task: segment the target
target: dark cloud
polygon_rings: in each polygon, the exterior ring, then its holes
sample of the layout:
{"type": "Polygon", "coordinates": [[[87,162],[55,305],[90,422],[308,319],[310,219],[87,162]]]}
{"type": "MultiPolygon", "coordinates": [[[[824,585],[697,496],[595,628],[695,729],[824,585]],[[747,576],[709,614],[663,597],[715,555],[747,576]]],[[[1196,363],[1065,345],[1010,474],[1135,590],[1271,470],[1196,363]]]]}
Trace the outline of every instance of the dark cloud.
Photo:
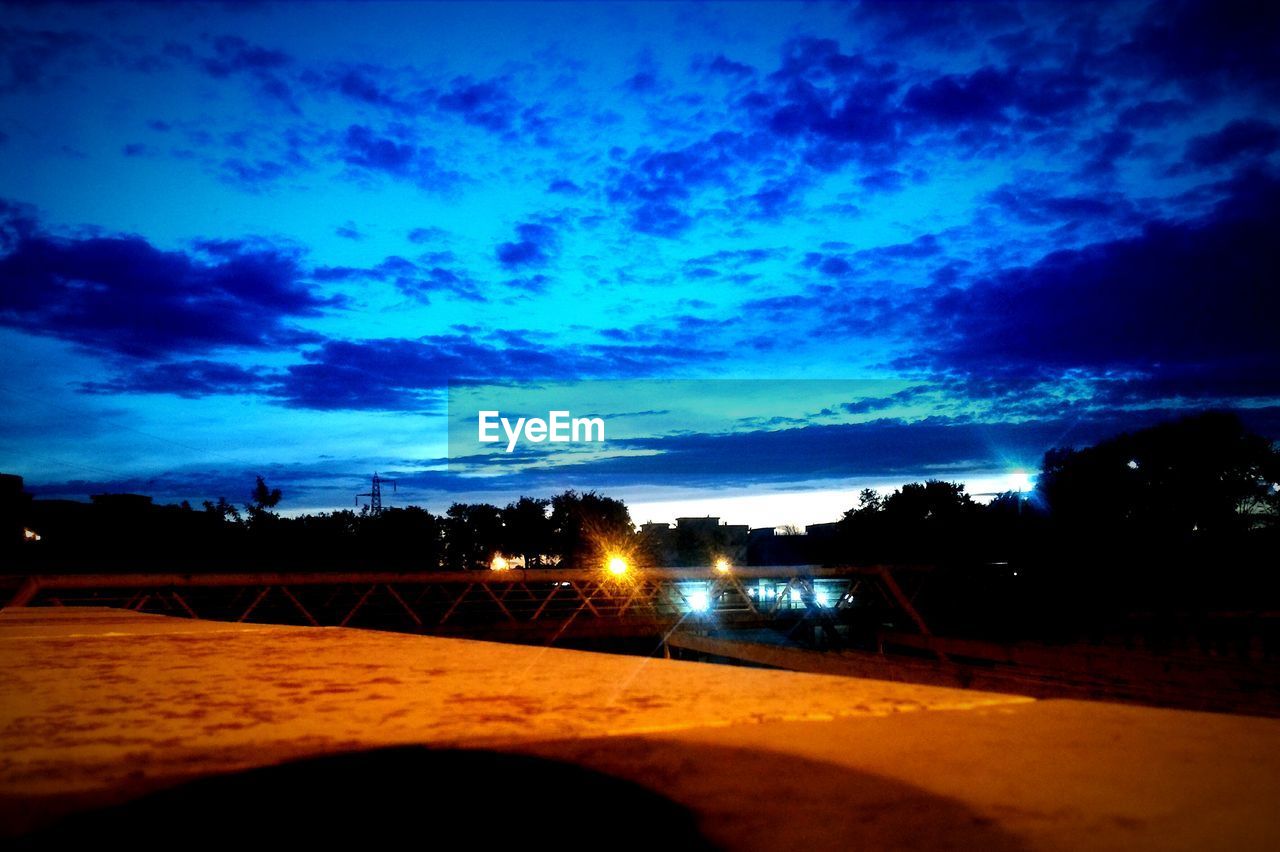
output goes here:
{"type": "Polygon", "coordinates": [[[554,230],[545,224],[527,223],[517,226],[518,240],[501,244],[494,250],[498,260],[505,268],[512,269],[529,266],[540,266],[546,263],[557,246],[558,238],[554,230]]]}
{"type": "Polygon", "coordinates": [[[1164,0],[1150,4],[1128,40],[1115,55],[1132,73],[1180,81],[1188,91],[1201,96],[1219,91],[1226,85],[1263,86],[1274,93],[1280,80],[1280,5],[1264,0],[1164,0]]]}
{"type": "Polygon", "coordinates": [[[1280,128],[1269,122],[1253,119],[1243,119],[1230,122],[1216,132],[1195,137],[1187,143],[1184,160],[1189,164],[1200,168],[1222,165],[1246,156],[1266,156],[1280,148],[1280,128]]]}
{"type": "Polygon", "coordinates": [[[705,64],[705,68],[712,73],[740,79],[749,78],[755,74],[755,69],[749,65],[729,59],[722,54],[718,54],[709,62],[705,64]]]}
{"type": "Polygon", "coordinates": [[[424,189],[438,190],[451,187],[461,180],[461,175],[443,167],[438,162],[436,149],[429,147],[420,147],[411,139],[387,135],[380,135],[365,125],[350,125],[344,135],[339,152],[342,161],[351,167],[369,173],[380,173],[412,181],[424,189]]]}
{"type": "Polygon", "coordinates": [[[1085,158],[1079,173],[1085,177],[1098,177],[1109,176],[1115,172],[1118,161],[1132,152],[1134,146],[1135,136],[1131,131],[1115,129],[1096,134],[1082,144],[1080,153],[1085,158]]]}
{"type": "Polygon", "coordinates": [[[284,163],[267,159],[260,159],[253,161],[240,158],[227,158],[220,164],[219,175],[226,181],[250,192],[258,192],[282,177],[291,173],[292,169],[284,163]]]}
{"type": "Polygon", "coordinates": [[[415,170],[420,153],[415,145],[376,135],[369,127],[351,124],[346,133],[343,152],[343,158],[348,164],[400,176],[408,176],[415,170]]]}
{"type": "Polygon", "coordinates": [[[442,389],[450,383],[481,383],[526,380],[643,377],[695,359],[687,347],[658,344],[614,344],[559,347],[541,343],[518,331],[507,331],[490,341],[467,334],[430,336],[417,339],[392,339],[349,341],[329,341],[304,355],[305,363],[287,367],[271,394],[293,407],[322,409],[414,410],[427,403],[431,391],[442,389]]]}
{"type": "Polygon", "coordinates": [[[407,234],[407,238],[411,243],[420,244],[430,242],[434,242],[442,240],[447,236],[447,232],[440,228],[436,227],[428,228],[414,228],[407,234]]]}
{"type": "Polygon", "coordinates": [[[1122,110],[1117,118],[1120,127],[1135,129],[1152,129],[1159,128],[1170,122],[1184,118],[1193,111],[1193,107],[1185,101],[1174,99],[1145,100],[1122,110]]]}
{"type": "Polygon", "coordinates": [[[877,169],[860,178],[860,184],[866,189],[873,192],[891,192],[903,188],[907,182],[907,175],[901,171],[894,169],[877,169]]]}
{"type": "Polygon", "coordinates": [[[236,73],[245,72],[259,73],[278,69],[289,65],[292,61],[291,57],[282,51],[265,48],[251,44],[241,37],[228,35],[217,38],[213,44],[214,54],[201,62],[201,66],[209,75],[217,77],[226,77],[236,73]]]}
{"type": "Polygon", "coordinates": [[[1096,79],[1072,70],[1027,71],[1015,68],[999,69],[988,65],[967,75],[946,75],[928,83],[911,86],[902,101],[909,121],[937,127],[1001,124],[1011,122],[1017,114],[1043,119],[1051,119],[1081,108],[1087,104],[1096,79]]]}
{"type": "Polygon", "coordinates": [[[547,191],[554,194],[573,195],[577,195],[582,193],[582,189],[573,181],[566,179],[556,179],[548,185],[547,191]]]}
{"type": "Polygon", "coordinates": [[[898,157],[898,137],[894,98],[901,85],[897,77],[897,67],[891,63],[874,64],[860,56],[842,54],[834,41],[807,38],[793,41],[786,46],[781,65],[769,78],[775,89],[748,94],[743,103],[771,133],[790,141],[805,141],[814,146],[807,154],[808,162],[827,169],[851,159],[869,163],[889,163],[898,157]]]}
{"type": "Polygon", "coordinates": [[[889,245],[860,251],[854,255],[861,262],[878,262],[898,260],[917,260],[938,255],[943,250],[936,235],[930,234],[925,234],[909,242],[889,245]]]}
{"type": "Polygon", "coordinates": [[[91,44],[90,37],[81,32],[40,29],[36,30],[0,26],[0,93],[37,90],[46,82],[51,71],[59,60],[76,51],[91,44]]]}
{"type": "Polygon", "coordinates": [[[645,377],[698,359],[687,344],[631,340],[564,348],[536,341],[530,334],[511,330],[495,337],[470,333],[436,335],[413,339],[324,340],[302,351],[302,362],[280,368],[255,367],[203,359],[118,362],[114,378],[81,384],[82,392],[98,394],[133,393],[166,393],[192,398],[213,395],[257,395],[290,407],[319,410],[425,411],[438,408],[437,392],[454,383],[483,383],[513,381],[645,377]]]}
{"type": "Polygon", "coordinates": [[[697,267],[702,266],[725,267],[736,269],[748,265],[755,264],[781,257],[785,254],[784,250],[769,248],[750,248],[746,249],[723,250],[691,259],[685,262],[685,267],[697,267]]]}
{"type": "Polygon", "coordinates": [[[115,378],[104,382],[86,382],[81,385],[82,392],[98,394],[136,393],[166,393],[188,398],[198,398],[212,395],[258,393],[269,387],[268,376],[264,370],[202,359],[184,361],[137,365],[115,378]]]}
{"type": "Polygon", "coordinates": [[[336,301],[315,295],[304,283],[297,257],[291,252],[256,244],[231,241],[198,243],[192,251],[162,251],[139,237],[97,237],[66,239],[30,232],[16,238],[0,261],[0,323],[34,333],[62,338],[92,348],[125,355],[149,357],[202,352],[226,346],[259,347],[294,344],[313,338],[290,324],[293,319],[318,315],[336,301]]]}
{"type": "Polygon", "coordinates": [[[753,206],[746,212],[746,218],[769,221],[778,219],[785,214],[798,210],[800,206],[803,183],[796,178],[767,182],[761,189],[745,197],[753,206]]]}
{"type": "Polygon", "coordinates": [[[497,132],[503,132],[510,129],[516,116],[520,111],[520,106],[501,80],[476,81],[467,77],[460,77],[453,80],[451,90],[437,97],[436,104],[440,110],[458,115],[467,123],[497,132]]]}
{"type": "Polygon", "coordinates": [[[1271,377],[1254,388],[1280,394],[1280,339],[1273,326],[1280,313],[1280,248],[1273,236],[1280,231],[1280,183],[1265,173],[1253,172],[1229,184],[1230,197],[1202,219],[1184,222],[1152,221],[1136,236],[1096,243],[1082,249],[1053,252],[1031,266],[986,277],[970,287],[946,288],[931,309],[926,327],[937,329],[936,339],[920,348],[928,354],[909,360],[939,369],[994,376],[1058,376],[1075,369],[1101,374],[1131,371],[1143,377],[1194,377],[1199,385],[1216,383],[1228,393],[1241,376],[1271,377]]]}
{"type": "MultiPolygon", "coordinates": [[[[421,264],[393,254],[371,267],[352,267],[348,266],[320,267],[313,270],[311,277],[318,281],[341,281],[374,282],[392,285],[403,294],[427,304],[433,294],[447,293],[471,301],[485,301],[481,286],[462,270],[445,267],[431,263],[421,264]]],[[[433,259],[430,254],[424,257],[429,261],[433,259]]]]}
{"type": "Polygon", "coordinates": [[[641,93],[645,93],[655,91],[658,87],[658,81],[655,73],[648,71],[641,71],[626,80],[623,86],[632,92],[641,93]]]}
{"type": "Polygon", "coordinates": [[[1132,204],[1126,198],[1113,194],[1081,195],[1056,195],[1046,189],[1016,184],[1005,184],[992,192],[986,197],[1006,215],[1037,224],[1049,224],[1068,225],[1082,221],[1115,220],[1132,215],[1132,204]]]}
{"type": "Polygon", "coordinates": [[[731,188],[738,172],[758,156],[758,148],[751,138],[726,131],[679,149],[665,150],[640,149],[629,158],[625,169],[615,169],[608,195],[609,201],[629,207],[631,214],[631,226],[636,231],[663,236],[676,236],[689,228],[694,220],[690,206],[695,193],[711,187],[731,188]]]}
{"type": "Polygon", "coordinates": [[[988,66],[966,75],[947,75],[926,84],[917,84],[907,91],[903,104],[908,111],[933,123],[944,125],[1002,122],[1008,119],[1007,111],[1017,101],[1018,91],[1015,72],[988,66]]]}
{"type": "Polygon", "coordinates": [[[974,3],[906,2],[898,0],[863,0],[855,5],[850,14],[851,22],[874,29],[885,42],[896,44],[918,41],[941,47],[970,48],[975,41],[998,41],[1000,34],[1019,31],[1025,25],[1018,3],[1008,0],[974,3]]]}
{"type": "Polygon", "coordinates": [[[300,112],[290,84],[280,72],[293,63],[292,57],[285,52],[252,44],[240,36],[226,35],[213,39],[213,54],[196,60],[200,68],[207,74],[215,78],[223,79],[236,75],[244,75],[254,80],[262,94],[283,104],[294,112],[300,112]]]}
{"type": "Polygon", "coordinates": [[[928,389],[924,385],[907,388],[885,397],[867,398],[851,402],[840,403],[839,408],[849,414],[864,414],[882,410],[907,403],[918,397],[928,389]]]}
{"type": "MultiPolygon", "coordinates": [[[[1047,449],[1090,445],[1121,432],[1149,426],[1179,416],[1175,409],[1144,409],[1126,412],[1050,417],[1032,420],[980,422],[963,418],[932,417],[921,420],[881,419],[855,424],[816,425],[732,432],[677,434],[629,440],[609,440],[611,450],[643,452],[522,472],[512,484],[519,488],[571,481],[597,487],[647,485],[745,487],[819,480],[847,483],[854,478],[953,479],[961,472],[985,470],[1000,473],[1037,467],[1047,449]]],[[[1247,425],[1263,434],[1280,434],[1280,408],[1240,411],[1247,425]]]]}
{"type": "Polygon", "coordinates": [[[387,70],[366,64],[337,68],[323,79],[324,85],[343,96],[360,103],[400,111],[408,109],[409,104],[389,90],[378,78],[387,76],[387,70]]]}

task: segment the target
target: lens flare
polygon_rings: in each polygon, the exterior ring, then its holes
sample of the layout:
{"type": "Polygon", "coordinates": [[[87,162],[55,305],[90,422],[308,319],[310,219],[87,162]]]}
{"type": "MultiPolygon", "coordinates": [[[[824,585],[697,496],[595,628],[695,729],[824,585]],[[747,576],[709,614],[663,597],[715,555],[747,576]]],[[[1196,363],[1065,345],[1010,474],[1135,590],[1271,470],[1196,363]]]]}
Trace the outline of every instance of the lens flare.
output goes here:
{"type": "Polygon", "coordinates": [[[726,574],[730,572],[731,566],[729,561],[725,558],[721,557],[716,560],[714,564],[714,570],[719,573],[726,574]]]}
{"type": "Polygon", "coordinates": [[[609,573],[615,576],[621,577],[627,573],[630,568],[626,559],[619,555],[614,555],[609,557],[606,563],[606,568],[609,573]]]}
{"type": "Polygon", "coordinates": [[[504,557],[499,554],[495,554],[491,562],[490,570],[500,572],[510,570],[510,564],[504,557]]]}

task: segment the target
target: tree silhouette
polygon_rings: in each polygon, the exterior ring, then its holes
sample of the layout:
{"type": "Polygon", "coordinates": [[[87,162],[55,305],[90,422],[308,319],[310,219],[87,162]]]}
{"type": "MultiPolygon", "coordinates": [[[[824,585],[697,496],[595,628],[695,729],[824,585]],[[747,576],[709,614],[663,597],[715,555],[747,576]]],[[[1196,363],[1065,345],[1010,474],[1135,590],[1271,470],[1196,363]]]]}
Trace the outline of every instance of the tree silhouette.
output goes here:
{"type": "Polygon", "coordinates": [[[593,491],[580,493],[570,490],[552,497],[551,521],[556,547],[562,562],[573,567],[589,567],[600,562],[611,551],[630,553],[637,547],[635,530],[626,505],[621,501],[600,495],[593,491]]]}
{"type": "Polygon", "coordinates": [[[444,521],[445,537],[445,565],[450,570],[479,570],[488,568],[494,555],[502,550],[503,534],[501,512],[496,506],[484,503],[474,504],[454,503],[448,510],[444,521]]]}
{"type": "Polygon", "coordinates": [[[1209,412],[1122,435],[1082,450],[1058,449],[1047,452],[1037,487],[1059,529],[1091,538],[1121,534],[1143,540],[1182,541],[1194,535],[1213,537],[1228,535],[1259,526],[1274,525],[1277,513],[1275,482],[1280,481],[1280,455],[1267,439],[1247,431],[1235,413],[1209,412]]]}
{"type": "Polygon", "coordinates": [[[522,556],[526,567],[539,567],[552,556],[555,547],[553,525],[549,514],[551,500],[521,496],[517,501],[508,504],[500,513],[503,526],[502,549],[505,554],[522,556]]]}

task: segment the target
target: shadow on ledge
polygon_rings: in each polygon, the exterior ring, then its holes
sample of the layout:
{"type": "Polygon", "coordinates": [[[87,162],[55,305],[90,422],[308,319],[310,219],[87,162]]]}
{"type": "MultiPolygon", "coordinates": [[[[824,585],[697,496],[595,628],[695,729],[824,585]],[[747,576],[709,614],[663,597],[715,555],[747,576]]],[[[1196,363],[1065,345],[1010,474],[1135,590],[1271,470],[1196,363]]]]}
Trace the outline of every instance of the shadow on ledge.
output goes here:
{"type": "Polygon", "coordinates": [[[398,747],[318,757],[186,782],[118,805],[76,814],[18,839],[11,849],[77,849],[119,843],[129,850],[168,850],[194,846],[232,852],[244,849],[308,849],[391,850],[411,841],[423,848],[547,848],[597,851],[603,848],[709,850],[714,848],[700,836],[693,813],[638,785],[574,765],[538,757],[482,751],[398,747]]]}
{"type": "Polygon", "coordinates": [[[410,843],[429,848],[599,850],[777,850],[981,849],[987,852],[1026,852],[1022,841],[961,803],[897,781],[830,763],[758,748],[729,747],[640,736],[527,743],[515,753],[406,746],[302,759],[284,764],[192,780],[115,805],[75,813],[17,839],[13,850],[94,848],[106,842],[121,843],[132,852],[196,846],[230,852],[248,849],[336,849],[384,852],[410,843]]]}

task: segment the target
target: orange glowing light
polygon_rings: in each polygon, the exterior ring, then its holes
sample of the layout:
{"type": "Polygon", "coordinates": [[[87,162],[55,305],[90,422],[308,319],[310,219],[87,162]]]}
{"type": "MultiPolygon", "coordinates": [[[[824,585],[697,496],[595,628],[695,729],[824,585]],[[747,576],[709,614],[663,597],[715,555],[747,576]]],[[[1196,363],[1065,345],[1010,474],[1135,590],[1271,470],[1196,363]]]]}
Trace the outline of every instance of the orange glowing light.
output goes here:
{"type": "Polygon", "coordinates": [[[495,554],[491,562],[490,569],[493,571],[501,572],[510,570],[510,563],[504,557],[499,554],[495,554]]]}
{"type": "Polygon", "coordinates": [[[623,557],[619,555],[614,555],[609,557],[606,563],[606,569],[610,574],[620,577],[628,573],[629,567],[627,560],[623,557]]]}
{"type": "Polygon", "coordinates": [[[731,566],[729,561],[725,558],[721,557],[715,561],[714,566],[715,571],[719,573],[726,574],[730,572],[731,566]]]}

